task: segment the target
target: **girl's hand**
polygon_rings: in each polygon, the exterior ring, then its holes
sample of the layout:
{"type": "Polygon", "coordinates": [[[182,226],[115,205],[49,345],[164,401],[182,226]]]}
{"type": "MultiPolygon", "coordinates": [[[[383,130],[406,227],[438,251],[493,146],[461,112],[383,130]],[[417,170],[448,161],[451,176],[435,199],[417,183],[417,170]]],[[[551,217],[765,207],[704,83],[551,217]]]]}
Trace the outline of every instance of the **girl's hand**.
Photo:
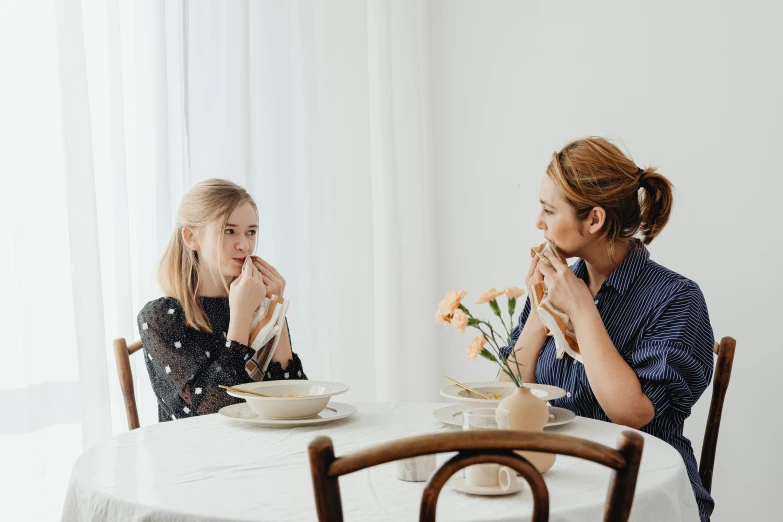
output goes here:
{"type": "Polygon", "coordinates": [[[550,303],[571,317],[580,310],[584,310],[595,304],[589,289],[583,280],[579,279],[568,266],[565,262],[547,252],[542,255],[552,264],[551,268],[544,262],[540,262],[537,267],[537,271],[543,276],[547,297],[550,303]]]}
{"type": "Polygon", "coordinates": [[[231,316],[236,316],[246,318],[251,318],[262,302],[267,293],[267,289],[263,281],[262,273],[255,266],[249,255],[246,259],[242,269],[242,273],[230,284],[229,299],[229,304],[231,316]]]}
{"type": "Polygon", "coordinates": [[[273,266],[258,256],[252,256],[254,267],[261,273],[263,282],[266,287],[268,297],[275,295],[283,298],[286,284],[285,280],[273,266]]]}

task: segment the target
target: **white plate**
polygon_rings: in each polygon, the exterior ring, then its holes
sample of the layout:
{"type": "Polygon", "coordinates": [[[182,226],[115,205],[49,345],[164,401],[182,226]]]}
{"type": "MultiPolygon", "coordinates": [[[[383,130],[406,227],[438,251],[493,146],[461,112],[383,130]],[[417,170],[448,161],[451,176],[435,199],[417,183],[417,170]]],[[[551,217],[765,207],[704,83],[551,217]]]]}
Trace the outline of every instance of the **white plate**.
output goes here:
{"type": "Polygon", "coordinates": [[[354,414],[358,410],[355,406],[348,404],[336,402],[330,402],[326,408],[314,417],[299,420],[279,419],[270,419],[259,416],[254,413],[247,403],[242,403],[226,406],[220,409],[218,413],[228,418],[253,424],[258,426],[272,428],[289,428],[318,425],[323,424],[345,418],[354,414]]]}
{"type": "MultiPolygon", "coordinates": [[[[463,424],[462,413],[464,408],[460,405],[453,405],[433,411],[433,416],[442,422],[447,424],[461,427],[463,424]]],[[[574,413],[567,409],[549,406],[549,420],[545,426],[547,428],[562,425],[571,422],[576,416],[574,413]]]]}
{"type": "MultiPolygon", "coordinates": [[[[463,383],[476,391],[494,398],[487,400],[473,394],[454,384],[443,387],[439,392],[443,397],[458,402],[466,407],[474,407],[478,405],[483,405],[489,407],[494,407],[506,396],[510,395],[518,387],[512,382],[488,381],[463,383]]],[[[525,383],[524,387],[529,388],[534,395],[545,402],[554,400],[566,396],[566,391],[556,386],[531,383],[525,383]]]]}
{"type": "Polygon", "coordinates": [[[332,397],[346,392],[350,388],[346,384],[328,381],[301,380],[253,382],[234,386],[236,388],[264,394],[270,397],[264,397],[227,390],[228,395],[245,400],[256,414],[267,419],[288,420],[297,420],[315,417],[326,407],[332,397]]]}
{"type": "Polygon", "coordinates": [[[494,487],[468,486],[463,475],[457,474],[450,481],[452,488],[460,492],[473,495],[490,496],[500,496],[514,494],[520,492],[524,488],[525,480],[517,475],[509,490],[505,491],[498,486],[494,487]]]}

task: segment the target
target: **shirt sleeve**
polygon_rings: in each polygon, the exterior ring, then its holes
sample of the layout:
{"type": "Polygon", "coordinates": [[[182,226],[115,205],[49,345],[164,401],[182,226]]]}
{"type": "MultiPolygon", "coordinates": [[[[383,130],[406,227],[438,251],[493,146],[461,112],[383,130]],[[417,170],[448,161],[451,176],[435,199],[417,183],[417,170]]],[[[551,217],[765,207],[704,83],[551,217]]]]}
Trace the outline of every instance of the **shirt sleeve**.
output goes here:
{"type": "Polygon", "coordinates": [[[196,413],[203,398],[212,395],[218,385],[234,386],[249,381],[244,364],[255,352],[252,348],[215,334],[200,335],[198,341],[194,340],[195,331],[185,325],[184,312],[177,302],[171,299],[160,299],[147,305],[138,315],[138,324],[147,364],[155,394],[165,403],[168,396],[175,393],[196,413]]]}
{"type": "Polygon", "coordinates": [[[289,341],[292,351],[292,359],[288,360],[286,368],[284,370],[280,362],[271,362],[264,375],[263,381],[278,380],[295,380],[293,379],[307,380],[301,361],[297,354],[293,352],[293,344],[287,318],[285,323],[288,334],[289,341]]]}
{"type": "Polygon", "coordinates": [[[508,358],[520,335],[528,319],[531,309],[530,297],[528,296],[525,301],[522,311],[519,316],[518,324],[514,328],[511,333],[511,337],[507,341],[507,345],[500,347],[501,354],[504,358],[508,358]]]}
{"type": "Polygon", "coordinates": [[[654,405],[656,418],[667,413],[687,418],[692,407],[709,384],[714,366],[713,355],[714,338],[703,293],[694,282],[674,293],[673,297],[656,310],[639,344],[630,357],[630,364],[638,375],[643,391],[654,405]]]}

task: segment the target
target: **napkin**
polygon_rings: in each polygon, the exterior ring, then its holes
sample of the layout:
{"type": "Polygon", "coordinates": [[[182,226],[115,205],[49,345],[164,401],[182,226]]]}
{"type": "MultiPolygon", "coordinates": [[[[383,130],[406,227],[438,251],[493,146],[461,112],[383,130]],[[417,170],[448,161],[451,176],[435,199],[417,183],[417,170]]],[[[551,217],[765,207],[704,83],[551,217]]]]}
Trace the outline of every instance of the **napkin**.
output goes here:
{"type": "MultiPolygon", "coordinates": [[[[547,335],[554,337],[555,341],[557,359],[561,359],[565,353],[578,361],[582,361],[572,322],[568,316],[555,306],[550,303],[546,295],[546,286],[544,282],[539,282],[532,287],[531,300],[531,306],[536,309],[540,318],[546,329],[547,335]]],[[[539,257],[540,261],[552,266],[551,264],[542,254],[549,253],[559,259],[564,260],[551,242],[546,242],[531,249],[531,257],[539,257]]]]}
{"type": "Polygon", "coordinates": [[[265,297],[261,305],[254,315],[252,322],[253,326],[249,337],[248,345],[256,351],[254,355],[246,363],[245,367],[248,374],[254,381],[261,381],[275,351],[285,324],[285,318],[290,302],[276,295],[272,295],[269,297],[265,297]]]}
{"type": "MultiPolygon", "coordinates": [[[[255,350],[255,354],[246,362],[245,367],[247,374],[255,381],[261,381],[266,370],[270,363],[280,338],[282,331],[285,326],[285,317],[290,303],[281,296],[272,294],[265,297],[254,314],[248,344],[251,348],[255,350]]],[[[252,262],[251,255],[245,259],[246,264],[252,262]]]]}

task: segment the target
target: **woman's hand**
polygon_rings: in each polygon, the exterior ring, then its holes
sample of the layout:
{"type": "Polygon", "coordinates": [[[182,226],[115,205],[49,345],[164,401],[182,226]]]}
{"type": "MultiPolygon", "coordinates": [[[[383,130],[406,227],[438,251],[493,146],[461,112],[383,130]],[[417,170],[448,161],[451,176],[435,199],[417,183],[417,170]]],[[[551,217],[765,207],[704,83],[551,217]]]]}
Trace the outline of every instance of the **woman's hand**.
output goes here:
{"type": "Polygon", "coordinates": [[[251,318],[262,302],[267,293],[267,289],[264,282],[262,273],[255,267],[253,262],[248,255],[243,266],[241,274],[230,284],[229,299],[230,312],[232,317],[251,318]]]}
{"type": "Polygon", "coordinates": [[[284,278],[280,274],[273,266],[258,256],[252,256],[253,263],[256,269],[261,273],[263,282],[266,287],[268,297],[275,295],[279,297],[283,297],[286,283],[284,278]]]}
{"type": "Polygon", "coordinates": [[[587,285],[575,275],[565,262],[547,252],[542,255],[552,264],[551,268],[544,262],[539,262],[536,269],[543,277],[547,297],[550,303],[568,315],[573,318],[573,314],[590,306],[594,305],[593,298],[587,285]]]}
{"type": "Polygon", "coordinates": [[[540,261],[536,255],[532,260],[525,281],[528,297],[530,298],[531,310],[524,328],[531,328],[535,330],[545,331],[545,328],[536,309],[533,309],[533,298],[532,300],[534,286],[543,280],[543,275],[539,272],[538,267],[540,261]]]}
{"type": "MultiPolygon", "coordinates": [[[[541,320],[537,310],[533,309],[533,289],[535,285],[543,280],[543,276],[538,269],[540,262],[538,257],[533,257],[525,281],[531,305],[530,314],[513,348],[516,358],[511,353],[507,359],[512,373],[521,375],[525,382],[534,383],[537,364],[539,355],[547,339],[546,329],[541,320]]],[[[511,380],[503,373],[500,377],[502,381],[511,380]]]]}

